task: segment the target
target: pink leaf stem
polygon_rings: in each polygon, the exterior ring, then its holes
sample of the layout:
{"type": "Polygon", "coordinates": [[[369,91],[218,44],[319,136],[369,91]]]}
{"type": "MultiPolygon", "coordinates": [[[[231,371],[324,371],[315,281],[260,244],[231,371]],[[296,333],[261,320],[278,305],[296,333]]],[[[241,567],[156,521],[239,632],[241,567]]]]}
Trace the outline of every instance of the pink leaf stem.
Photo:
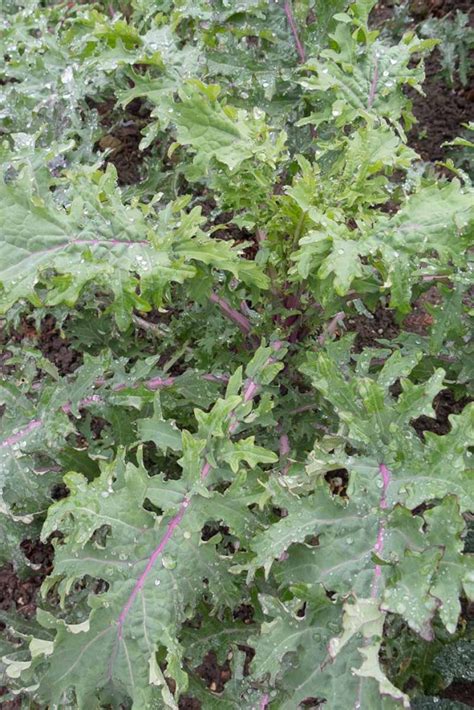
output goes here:
{"type": "Polygon", "coordinates": [[[243,395],[244,401],[245,402],[247,402],[251,400],[255,395],[258,389],[258,383],[251,379],[247,382],[243,395]]]}
{"type": "MultiPolygon", "coordinates": [[[[31,432],[44,425],[44,419],[33,419],[25,425],[22,429],[0,442],[0,449],[9,447],[19,442],[31,432]]],[[[158,376],[144,382],[144,386],[153,391],[163,388],[172,386],[176,381],[176,377],[162,377],[158,376]]],[[[101,404],[105,402],[104,398],[100,395],[94,394],[86,397],[79,401],[77,407],[80,409],[88,406],[92,404],[101,404]]],[[[207,381],[220,383],[224,383],[228,381],[229,377],[225,374],[219,375],[215,375],[211,373],[206,373],[198,376],[207,381]]],[[[111,387],[113,392],[118,392],[130,387],[125,383],[117,383],[111,387]]],[[[68,402],[60,407],[61,411],[69,415],[72,411],[72,404],[68,402]]],[[[100,378],[95,381],[95,386],[101,386],[107,383],[104,378],[100,378]]],[[[140,383],[137,383],[131,387],[138,387],[140,383]]]]}
{"type": "MultiPolygon", "coordinates": [[[[382,488],[379,506],[381,511],[385,510],[388,506],[386,497],[388,488],[391,481],[391,475],[389,470],[385,464],[381,463],[379,466],[379,471],[382,481],[382,488]]],[[[376,543],[373,549],[374,552],[379,556],[383,554],[385,531],[385,522],[382,520],[379,525],[376,543]]],[[[376,598],[378,594],[381,574],[381,566],[377,564],[374,571],[374,575],[371,587],[371,598],[376,598]]]]}
{"type": "Polygon", "coordinates": [[[231,307],[227,301],[213,292],[210,296],[210,301],[218,305],[223,313],[225,315],[238,326],[244,335],[248,336],[251,330],[251,325],[249,319],[237,310],[231,307]]]}
{"type": "Polygon", "coordinates": [[[183,518],[190,501],[186,496],[182,502],[176,515],[169,522],[165,533],[159,544],[154,550],[150,556],[144,569],[134,586],[133,589],[118,618],[118,639],[122,639],[124,623],[127,617],[131,607],[136,597],[144,585],[148,576],[156,561],[163,551],[174,532],[181,522],[183,518]]]}
{"type": "MultiPolygon", "coordinates": [[[[176,515],[169,521],[164,535],[158,545],[153,551],[149,557],[146,565],[135,584],[126,602],[121,611],[117,621],[117,640],[111,658],[109,666],[109,676],[111,676],[119,642],[121,641],[123,634],[123,628],[127,617],[135,599],[143,587],[149,574],[154,566],[155,563],[164,550],[167,544],[172,537],[174,532],[179,526],[190,503],[191,499],[186,496],[183,500],[176,515]]],[[[258,389],[258,385],[254,380],[250,379],[244,388],[243,395],[244,402],[250,401],[258,389]]],[[[208,476],[211,470],[211,466],[209,462],[205,462],[202,467],[200,476],[202,481],[208,476]]],[[[236,427],[235,415],[231,412],[228,430],[231,434],[236,427]]],[[[271,345],[275,351],[279,350],[282,346],[281,341],[276,341],[271,345]]],[[[267,361],[268,364],[274,361],[274,357],[270,357],[267,361]]]]}
{"type": "Polygon", "coordinates": [[[338,325],[343,321],[345,317],[345,313],[341,311],[337,313],[330,321],[324,330],[318,338],[319,345],[324,345],[326,338],[334,336],[337,332],[338,325]]]}
{"type": "Polygon", "coordinates": [[[229,376],[224,374],[219,375],[211,373],[206,374],[202,375],[202,379],[212,382],[223,383],[228,382],[229,378],[229,376]]]}
{"type": "Polygon", "coordinates": [[[298,31],[294,17],[290,0],[286,0],[284,7],[285,13],[294,38],[295,46],[301,63],[305,63],[305,51],[302,43],[299,37],[298,31]]]}
{"type": "Polygon", "coordinates": [[[312,403],[314,404],[309,404],[303,405],[292,410],[290,410],[289,415],[293,415],[304,412],[313,410],[317,407],[316,403],[312,403]]]}
{"type": "Polygon", "coordinates": [[[370,88],[368,99],[367,108],[369,109],[372,107],[376,94],[377,87],[379,75],[378,67],[378,63],[376,59],[374,68],[374,72],[370,88]]]}
{"type": "Polygon", "coordinates": [[[156,390],[162,388],[171,386],[175,383],[176,377],[164,377],[166,378],[158,377],[153,378],[145,383],[145,388],[152,390],[156,390]]]}
{"type": "Polygon", "coordinates": [[[269,703],[269,696],[266,692],[261,699],[259,705],[259,710],[266,710],[267,707],[269,703]]]}
{"type": "MultiPolygon", "coordinates": [[[[79,401],[78,408],[86,407],[91,404],[98,403],[102,403],[104,402],[103,398],[99,395],[91,395],[79,401]]],[[[69,414],[71,413],[72,407],[71,403],[67,403],[62,405],[61,409],[64,413],[69,414]]]]}
{"type": "MultiPolygon", "coordinates": [[[[119,615],[117,625],[117,636],[118,640],[122,640],[124,624],[135,599],[143,587],[149,574],[154,566],[155,562],[162,553],[177,527],[180,525],[190,501],[189,497],[185,497],[182,502],[176,515],[172,518],[168,524],[164,535],[158,545],[151,554],[143,571],[136,582],[128,598],[119,615]]],[[[201,479],[204,480],[210,472],[211,468],[210,464],[206,462],[201,471],[201,479]]]]}
{"type": "Polygon", "coordinates": [[[279,450],[280,458],[283,464],[281,472],[284,477],[288,473],[290,466],[288,460],[288,456],[290,452],[290,447],[289,438],[286,433],[282,433],[279,438],[279,450]]]}
{"type": "Polygon", "coordinates": [[[0,443],[0,448],[5,448],[13,445],[19,442],[27,435],[32,431],[42,426],[43,422],[41,419],[32,419],[26,426],[21,429],[16,433],[12,435],[0,443]]]}

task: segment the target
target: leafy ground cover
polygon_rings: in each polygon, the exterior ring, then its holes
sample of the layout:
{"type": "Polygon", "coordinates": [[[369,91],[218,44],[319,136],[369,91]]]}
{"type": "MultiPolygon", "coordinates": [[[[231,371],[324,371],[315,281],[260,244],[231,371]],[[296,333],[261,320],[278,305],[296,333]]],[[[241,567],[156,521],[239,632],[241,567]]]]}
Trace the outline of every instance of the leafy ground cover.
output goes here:
{"type": "Polygon", "coordinates": [[[423,93],[426,60],[431,71],[428,89],[469,102],[469,14],[441,13],[441,3],[389,3],[375,8],[372,0],[121,1],[100,4],[5,0],[2,21],[0,235],[1,382],[0,386],[1,598],[3,707],[126,708],[329,708],[461,708],[472,703],[473,615],[472,348],[469,339],[472,304],[471,256],[474,210],[469,112],[448,110],[431,137],[427,106],[439,106],[423,93]]]}

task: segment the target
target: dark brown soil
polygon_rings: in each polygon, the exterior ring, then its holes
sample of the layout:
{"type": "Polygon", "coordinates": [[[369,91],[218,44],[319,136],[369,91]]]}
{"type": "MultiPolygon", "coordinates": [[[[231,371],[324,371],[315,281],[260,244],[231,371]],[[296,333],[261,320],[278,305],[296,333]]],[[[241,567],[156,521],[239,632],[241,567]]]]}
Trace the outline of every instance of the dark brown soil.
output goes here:
{"type": "Polygon", "coordinates": [[[26,579],[20,579],[14,570],[11,564],[3,566],[0,570],[0,606],[1,610],[7,610],[14,606],[19,613],[28,618],[34,616],[36,609],[36,599],[37,593],[44,579],[52,570],[53,550],[51,544],[44,544],[39,541],[25,540],[21,546],[24,553],[32,564],[39,567],[37,571],[26,579]]]}
{"type": "Polygon", "coordinates": [[[436,414],[435,418],[430,417],[423,415],[412,421],[412,425],[420,436],[423,437],[423,432],[428,431],[440,435],[448,433],[451,429],[451,425],[448,417],[452,414],[459,414],[472,399],[468,397],[463,397],[456,400],[451,390],[447,389],[440,391],[432,403],[436,414]]]}
{"type": "Polygon", "coordinates": [[[403,329],[408,332],[412,332],[422,336],[428,335],[429,330],[433,323],[433,318],[428,312],[425,304],[438,305],[442,303],[442,297],[437,287],[433,286],[425,292],[417,299],[413,305],[412,311],[407,315],[403,322],[403,329]]]}
{"type": "Polygon", "coordinates": [[[218,663],[214,652],[210,651],[204,658],[202,663],[196,670],[197,673],[211,691],[219,693],[223,691],[226,682],[230,679],[231,675],[230,664],[228,659],[221,667],[218,663]]]}
{"type": "Polygon", "coordinates": [[[185,696],[180,698],[178,706],[180,710],[201,710],[201,703],[196,699],[192,697],[185,696]]]}
{"type": "Polygon", "coordinates": [[[115,99],[110,99],[95,106],[99,114],[100,123],[105,132],[95,148],[99,151],[111,150],[105,161],[114,165],[117,171],[119,185],[130,185],[138,183],[143,178],[142,171],[142,164],[146,156],[150,154],[150,149],[142,151],[138,148],[142,137],[142,130],[150,120],[150,111],[143,101],[137,99],[131,102],[121,114],[120,120],[115,120],[115,99]]]}
{"type": "Polygon", "coordinates": [[[204,190],[200,203],[202,214],[209,219],[204,227],[206,231],[214,228],[213,237],[224,240],[233,240],[238,245],[246,244],[243,251],[243,257],[249,260],[254,260],[258,250],[258,241],[255,235],[239,227],[232,222],[233,212],[219,212],[214,218],[212,212],[217,209],[217,205],[212,197],[207,195],[204,190]]]}
{"type": "MultiPolygon", "coordinates": [[[[223,665],[218,664],[216,654],[211,650],[203,659],[201,664],[195,670],[195,672],[212,692],[221,693],[224,689],[225,684],[231,679],[230,655],[223,665]]],[[[248,604],[242,604],[234,610],[233,618],[247,624],[253,624],[254,608],[248,604]]],[[[179,700],[179,710],[204,710],[198,700],[192,697],[185,696],[179,700]]],[[[254,649],[248,646],[238,644],[239,650],[245,653],[245,659],[243,672],[245,676],[250,675],[250,664],[255,654],[254,649]]]]}
{"type": "MultiPolygon", "coordinates": [[[[21,544],[22,550],[32,565],[38,566],[37,570],[30,576],[24,579],[19,578],[11,564],[6,565],[0,568],[0,610],[10,610],[13,606],[18,613],[27,618],[32,618],[36,612],[36,598],[44,578],[51,572],[53,561],[53,547],[49,544],[44,544],[37,540],[24,540],[21,544]]],[[[0,701],[0,709],[5,710],[18,710],[24,705],[21,696],[9,701],[0,701]]],[[[0,687],[0,699],[8,693],[8,688],[0,687]]]]}
{"type": "Polygon", "coordinates": [[[449,148],[441,147],[444,142],[452,140],[462,132],[462,124],[467,123],[472,119],[474,111],[474,88],[464,87],[457,82],[452,88],[440,78],[439,72],[440,68],[438,51],[435,51],[426,61],[426,80],[423,86],[426,97],[422,96],[415,92],[409,92],[413,101],[413,110],[418,122],[410,133],[409,140],[410,145],[419,153],[424,160],[433,162],[445,160],[449,152],[449,148]]]}
{"type": "MultiPolygon", "coordinates": [[[[32,319],[25,318],[18,329],[10,334],[11,341],[17,344],[27,341],[32,341],[45,357],[57,367],[60,374],[65,375],[72,373],[82,364],[82,354],[74,349],[69,341],[62,336],[54,316],[48,314],[42,321],[39,332],[34,325],[32,319]]],[[[14,370],[6,362],[10,356],[9,350],[3,350],[0,359],[0,371],[5,375],[10,374],[14,370]]],[[[0,339],[0,345],[5,345],[9,339],[5,332],[0,339]]]]}
{"type": "Polygon", "coordinates": [[[62,336],[53,316],[48,315],[43,319],[38,339],[37,345],[45,357],[53,363],[58,369],[61,375],[66,375],[75,371],[82,364],[82,354],[73,349],[69,341],[62,336]]]}
{"type": "MultiPolygon", "coordinates": [[[[473,86],[463,87],[458,81],[452,88],[440,76],[439,52],[436,48],[425,61],[426,78],[423,88],[426,97],[410,89],[408,93],[413,102],[413,112],[418,122],[411,131],[409,137],[409,144],[419,153],[423,160],[434,162],[444,160],[449,154],[449,148],[443,148],[442,144],[457,137],[462,130],[461,124],[473,119],[474,107],[474,90],[473,86]]],[[[404,29],[415,29],[418,23],[430,17],[441,18],[450,12],[458,10],[470,15],[474,23],[474,8],[472,0],[411,0],[407,10],[407,23],[404,29]]],[[[372,16],[373,25],[381,29],[390,27],[395,9],[399,4],[396,0],[381,0],[374,9],[372,16]]]]}
{"type": "Polygon", "coordinates": [[[22,700],[19,696],[13,700],[9,701],[1,701],[1,697],[2,697],[8,693],[8,688],[2,687],[0,689],[0,706],[1,710],[19,710],[22,706],[22,700]]]}
{"type": "Polygon", "coordinates": [[[458,10],[467,13],[472,9],[472,0],[410,0],[409,6],[411,15],[417,20],[425,19],[430,16],[440,18],[451,12],[458,10]]]}
{"type": "Polygon", "coordinates": [[[474,683],[467,681],[456,681],[440,694],[444,698],[463,703],[468,706],[474,707],[474,683]]]}
{"type": "Polygon", "coordinates": [[[325,476],[325,480],[328,482],[332,495],[340,496],[345,499],[347,491],[347,487],[349,480],[349,474],[347,469],[337,469],[327,473],[325,476]]]}
{"type": "Polygon", "coordinates": [[[392,340],[399,334],[400,329],[395,320],[394,311],[382,306],[378,306],[372,318],[363,314],[353,316],[347,319],[346,324],[348,330],[357,333],[354,345],[355,352],[359,353],[366,347],[384,347],[376,341],[381,339],[392,340]]]}

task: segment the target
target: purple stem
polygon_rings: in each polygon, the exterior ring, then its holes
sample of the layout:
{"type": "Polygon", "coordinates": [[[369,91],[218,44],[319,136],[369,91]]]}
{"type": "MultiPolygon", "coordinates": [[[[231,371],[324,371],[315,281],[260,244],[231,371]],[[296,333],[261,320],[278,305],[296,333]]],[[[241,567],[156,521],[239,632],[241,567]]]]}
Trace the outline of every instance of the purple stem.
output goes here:
{"type": "Polygon", "coordinates": [[[336,334],[339,323],[345,319],[345,313],[341,311],[337,313],[331,320],[328,324],[323,333],[318,337],[318,343],[323,346],[328,336],[332,337],[336,334]]]}
{"type": "Polygon", "coordinates": [[[263,695],[259,704],[259,710],[266,710],[267,707],[269,703],[269,696],[267,693],[263,695]]]}
{"type": "MultiPolygon", "coordinates": [[[[6,439],[0,442],[0,449],[8,447],[21,441],[24,437],[32,431],[42,426],[45,422],[41,419],[33,419],[19,431],[6,439]]],[[[144,386],[153,391],[165,387],[170,387],[176,382],[176,377],[162,377],[158,376],[145,382],[144,386]]],[[[78,408],[82,408],[95,403],[99,404],[105,401],[101,395],[95,394],[86,397],[78,402],[78,408]]],[[[214,375],[211,373],[201,375],[202,379],[213,382],[225,382],[229,379],[227,375],[214,375]]],[[[125,389],[130,386],[125,383],[118,383],[112,386],[112,391],[117,392],[125,389]]],[[[66,414],[70,414],[72,410],[72,403],[66,403],[59,408],[66,414]]],[[[96,380],[96,386],[100,386],[105,384],[106,380],[102,378],[96,380]]]]}
{"type": "Polygon", "coordinates": [[[163,551],[174,532],[181,522],[183,518],[190,501],[186,496],[181,504],[177,514],[169,522],[165,533],[159,544],[148,559],[147,565],[135,584],[133,589],[118,618],[118,639],[121,640],[123,635],[123,626],[132,605],[136,597],[144,585],[149,574],[157,559],[163,551]]]}
{"type": "Polygon", "coordinates": [[[121,240],[115,239],[110,240],[104,239],[103,240],[99,239],[81,239],[77,238],[66,242],[63,242],[55,246],[36,252],[38,254],[44,254],[62,250],[67,248],[72,245],[89,245],[93,246],[100,245],[124,245],[129,247],[138,245],[147,246],[152,246],[150,242],[142,240],[138,241],[121,240]]]}
{"type": "MultiPolygon", "coordinates": [[[[122,638],[124,624],[135,599],[144,585],[149,574],[154,566],[155,562],[162,553],[177,527],[179,526],[190,503],[190,499],[186,496],[183,500],[176,515],[169,521],[164,535],[158,545],[151,554],[143,571],[134,586],[118,618],[117,627],[117,640],[112,655],[109,667],[109,676],[111,676],[113,666],[118,648],[118,644],[122,638]]],[[[250,401],[257,391],[258,385],[254,380],[250,379],[245,386],[243,393],[243,399],[245,402],[250,401]]],[[[211,471],[211,465],[206,461],[201,470],[201,480],[205,479],[211,471]]],[[[232,417],[233,413],[231,413],[228,429],[229,433],[233,432],[238,424],[236,419],[232,417]]],[[[273,350],[279,350],[282,346],[281,341],[276,341],[272,344],[273,350]]],[[[274,361],[274,357],[270,357],[267,362],[270,363],[274,361]]]]}
{"type": "Polygon", "coordinates": [[[163,378],[158,376],[149,380],[145,382],[145,386],[147,389],[154,390],[160,389],[160,388],[172,386],[175,382],[176,378],[171,376],[163,378]]]}
{"type": "Polygon", "coordinates": [[[224,314],[237,325],[244,335],[249,335],[251,328],[250,321],[243,314],[231,307],[227,301],[213,292],[210,296],[210,301],[218,305],[224,314]]]}
{"type": "Polygon", "coordinates": [[[300,413],[301,413],[315,409],[318,406],[315,404],[307,404],[296,408],[292,410],[291,409],[289,413],[290,415],[294,415],[300,413]]]}
{"type": "Polygon", "coordinates": [[[43,422],[39,419],[33,419],[22,429],[17,432],[0,443],[0,448],[5,448],[13,445],[21,441],[23,438],[25,436],[32,431],[42,426],[43,422]]]}
{"type": "Polygon", "coordinates": [[[95,239],[91,240],[79,239],[75,239],[70,242],[70,244],[91,245],[122,245],[129,246],[141,245],[152,246],[150,242],[145,240],[133,241],[128,240],[108,239],[95,239]]]}
{"type": "Polygon", "coordinates": [[[206,374],[202,375],[202,379],[212,382],[223,383],[228,382],[229,378],[229,376],[224,374],[218,375],[214,375],[216,374],[208,373],[210,374],[206,374]]]}
{"type": "MultiPolygon", "coordinates": [[[[246,384],[243,393],[243,401],[246,402],[250,401],[254,397],[258,390],[258,385],[253,379],[249,379],[246,384]]],[[[230,415],[229,433],[233,434],[236,430],[238,426],[238,421],[235,417],[234,411],[230,415]]]]}
{"type": "MultiPolygon", "coordinates": [[[[391,479],[390,471],[384,463],[379,465],[379,471],[382,481],[382,489],[379,506],[382,511],[388,507],[386,496],[391,479]]],[[[383,554],[385,530],[385,522],[382,520],[379,525],[376,543],[373,549],[374,552],[379,556],[383,554]]],[[[371,598],[377,597],[379,589],[379,585],[381,574],[381,566],[377,564],[374,571],[374,575],[371,587],[371,598]]]]}
{"type": "Polygon", "coordinates": [[[255,395],[258,390],[258,383],[251,379],[247,383],[243,395],[244,402],[250,401],[255,395]]]}
{"type": "Polygon", "coordinates": [[[298,31],[294,17],[290,0],[286,0],[284,7],[285,13],[293,35],[296,48],[301,63],[305,63],[305,51],[302,43],[299,37],[298,31]]]}
{"type": "MultiPolygon", "coordinates": [[[[94,403],[101,403],[105,400],[99,395],[91,395],[81,400],[78,404],[78,408],[84,407],[94,403]]],[[[61,409],[64,413],[69,414],[71,413],[71,409],[72,407],[70,403],[65,403],[67,404],[62,405],[61,409]]]]}
{"type": "Polygon", "coordinates": [[[376,59],[375,63],[374,72],[369,92],[367,108],[369,109],[372,107],[376,94],[377,87],[379,75],[378,68],[378,63],[376,59]]]}
{"type": "Polygon", "coordinates": [[[290,452],[290,446],[288,434],[282,433],[279,439],[279,450],[280,458],[283,463],[282,472],[281,470],[282,475],[287,475],[290,465],[287,459],[290,452]]]}

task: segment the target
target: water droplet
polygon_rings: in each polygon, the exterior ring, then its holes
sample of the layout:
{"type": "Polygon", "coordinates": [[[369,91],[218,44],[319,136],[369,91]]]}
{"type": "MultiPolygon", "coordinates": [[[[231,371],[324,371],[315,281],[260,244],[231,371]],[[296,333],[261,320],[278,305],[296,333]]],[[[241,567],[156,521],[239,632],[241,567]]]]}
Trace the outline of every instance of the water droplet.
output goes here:
{"type": "Polygon", "coordinates": [[[164,556],[162,560],[162,564],[165,569],[173,570],[176,566],[176,560],[168,556],[164,556]]]}

